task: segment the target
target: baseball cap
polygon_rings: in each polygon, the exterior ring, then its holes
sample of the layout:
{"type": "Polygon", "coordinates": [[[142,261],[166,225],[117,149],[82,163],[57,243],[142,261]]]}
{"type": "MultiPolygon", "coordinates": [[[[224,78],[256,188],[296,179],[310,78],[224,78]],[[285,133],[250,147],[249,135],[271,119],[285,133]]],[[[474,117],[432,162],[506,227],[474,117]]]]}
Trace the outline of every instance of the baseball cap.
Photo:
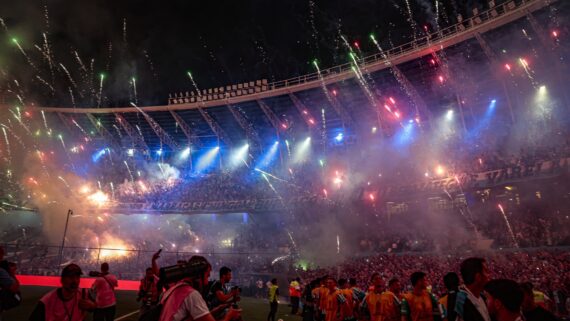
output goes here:
{"type": "Polygon", "coordinates": [[[76,264],[72,263],[68,265],[62,270],[61,277],[72,276],[79,276],[83,274],[81,268],[76,264]]]}

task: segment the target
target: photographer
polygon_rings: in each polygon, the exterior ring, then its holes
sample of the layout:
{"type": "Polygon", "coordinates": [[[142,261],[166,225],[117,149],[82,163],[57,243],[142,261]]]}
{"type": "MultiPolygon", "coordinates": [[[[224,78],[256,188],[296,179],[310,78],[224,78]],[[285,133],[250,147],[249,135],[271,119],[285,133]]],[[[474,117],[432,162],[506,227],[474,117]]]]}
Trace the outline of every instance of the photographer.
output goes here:
{"type": "Polygon", "coordinates": [[[153,269],[147,267],[145,277],[140,281],[139,292],[137,298],[137,302],[141,302],[140,314],[143,314],[150,309],[158,304],[158,300],[160,292],[158,284],[159,280],[158,276],[154,274],[153,269]]]}
{"type": "MultiPolygon", "coordinates": [[[[210,289],[208,296],[208,302],[210,309],[214,309],[223,304],[234,303],[239,302],[240,298],[240,290],[237,286],[230,289],[228,285],[232,278],[232,273],[230,268],[224,266],[220,269],[219,274],[220,278],[219,281],[214,282],[210,289]]],[[[223,313],[219,316],[223,317],[223,313]]]]}
{"type": "MultiPolygon", "coordinates": [[[[166,282],[180,280],[166,292],[165,292],[161,300],[162,310],[160,316],[160,321],[180,321],[189,319],[195,321],[213,321],[215,320],[211,312],[208,308],[201,294],[208,282],[211,270],[211,266],[207,260],[201,256],[194,256],[184,265],[177,265],[161,269],[160,279],[166,282]]],[[[224,317],[222,321],[232,321],[240,318],[241,311],[232,307],[224,317]]],[[[230,305],[222,305],[218,308],[226,308],[230,305]]]]}

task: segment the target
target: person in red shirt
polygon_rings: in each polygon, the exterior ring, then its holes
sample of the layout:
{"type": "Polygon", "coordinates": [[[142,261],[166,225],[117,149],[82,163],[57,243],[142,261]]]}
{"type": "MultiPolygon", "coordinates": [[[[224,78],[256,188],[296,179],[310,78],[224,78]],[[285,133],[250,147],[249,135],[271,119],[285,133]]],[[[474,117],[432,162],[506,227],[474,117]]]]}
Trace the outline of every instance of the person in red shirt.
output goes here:
{"type": "Polygon", "coordinates": [[[97,307],[94,312],[93,319],[95,321],[113,321],[116,313],[116,304],[115,289],[118,285],[117,277],[109,273],[109,264],[105,262],[101,264],[101,270],[91,288],[95,295],[97,307]]]}

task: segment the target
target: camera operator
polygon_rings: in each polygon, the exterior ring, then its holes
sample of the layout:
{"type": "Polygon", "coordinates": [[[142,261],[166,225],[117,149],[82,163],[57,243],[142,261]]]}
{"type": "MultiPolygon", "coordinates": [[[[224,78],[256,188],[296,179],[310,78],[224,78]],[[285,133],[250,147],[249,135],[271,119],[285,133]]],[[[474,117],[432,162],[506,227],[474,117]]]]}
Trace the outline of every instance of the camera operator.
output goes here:
{"type": "MultiPolygon", "coordinates": [[[[163,295],[161,300],[162,310],[160,316],[160,321],[180,321],[184,320],[203,321],[214,321],[213,312],[209,310],[201,294],[208,282],[211,270],[211,266],[207,260],[201,256],[194,256],[184,265],[178,265],[161,269],[160,279],[168,283],[170,278],[166,273],[175,274],[184,273],[183,278],[179,281],[167,291],[163,295]]],[[[241,311],[232,307],[224,317],[222,321],[232,321],[240,318],[241,311]]],[[[222,305],[218,308],[226,308],[230,305],[222,305]]]]}
{"type": "Polygon", "coordinates": [[[119,285],[116,277],[109,273],[109,264],[105,262],[101,264],[101,272],[93,271],[88,275],[97,277],[94,282],[91,289],[95,295],[97,307],[94,312],[93,317],[93,321],[113,321],[116,313],[116,299],[114,289],[119,285]]]}
{"type": "MultiPolygon", "coordinates": [[[[214,309],[223,304],[231,303],[233,304],[237,303],[240,299],[240,291],[239,287],[230,288],[229,283],[232,278],[232,272],[230,268],[223,266],[219,271],[219,281],[214,282],[210,289],[208,296],[208,302],[210,309],[214,309]]],[[[219,316],[222,317],[224,313],[219,316]]]]}

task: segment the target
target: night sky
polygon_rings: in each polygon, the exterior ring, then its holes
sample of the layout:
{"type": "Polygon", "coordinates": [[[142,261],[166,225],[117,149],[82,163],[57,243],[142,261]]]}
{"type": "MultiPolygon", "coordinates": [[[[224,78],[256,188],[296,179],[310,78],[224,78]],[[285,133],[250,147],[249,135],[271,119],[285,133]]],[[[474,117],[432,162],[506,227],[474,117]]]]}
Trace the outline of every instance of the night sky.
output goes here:
{"type": "MultiPolygon", "coordinates": [[[[133,100],[131,79],[135,76],[139,105],[166,104],[168,93],[193,90],[185,72],[191,71],[201,89],[259,79],[280,80],[315,71],[310,61],[317,58],[322,69],[347,61],[347,49],[341,45],[339,34],[345,35],[350,42],[358,41],[364,55],[375,53],[368,37],[373,32],[385,48],[404,43],[412,39],[412,29],[408,20],[405,0],[383,0],[319,1],[297,0],[275,1],[141,1],[125,0],[71,1],[67,0],[27,1],[0,0],[0,14],[9,30],[0,30],[0,89],[5,101],[10,102],[15,98],[13,92],[22,91],[27,103],[34,102],[43,105],[72,106],[68,88],[73,87],[59,64],[63,64],[70,72],[78,87],[73,89],[77,107],[95,104],[89,90],[98,89],[100,72],[105,74],[103,106],[126,106],[133,100]],[[48,62],[34,44],[44,49],[42,33],[47,31],[53,60],[54,72],[52,77],[48,62]],[[32,68],[12,40],[16,38],[38,70],[32,68]],[[89,71],[83,72],[74,55],[75,50],[89,71]],[[55,89],[52,93],[36,76],[46,80],[55,89]],[[95,58],[92,74],[88,63],[95,58]],[[48,9],[49,27],[48,28],[44,7],[48,9]],[[14,78],[21,87],[16,89],[14,78]]],[[[418,30],[427,24],[432,31],[435,26],[435,13],[434,0],[409,0],[418,30]]],[[[472,7],[471,1],[461,1],[461,8],[452,0],[440,1],[440,25],[444,26],[453,21],[456,14],[472,7]]]]}

